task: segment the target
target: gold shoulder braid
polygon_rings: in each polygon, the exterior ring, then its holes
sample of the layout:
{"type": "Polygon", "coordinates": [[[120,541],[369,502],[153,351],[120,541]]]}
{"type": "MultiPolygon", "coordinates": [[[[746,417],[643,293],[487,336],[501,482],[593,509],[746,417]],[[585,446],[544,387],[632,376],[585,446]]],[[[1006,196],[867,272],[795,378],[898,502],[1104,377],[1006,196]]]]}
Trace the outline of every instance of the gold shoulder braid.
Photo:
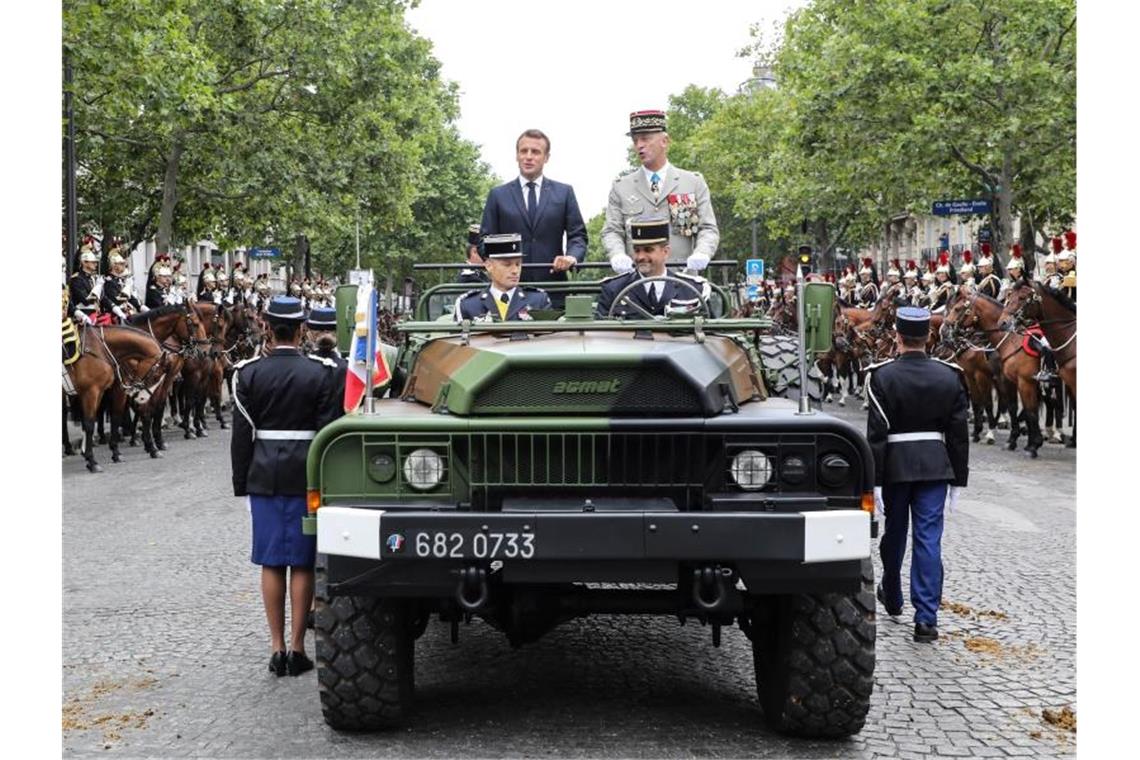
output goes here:
{"type": "Polygon", "coordinates": [[[1064,276],[1062,283],[1062,287],[1068,288],[1071,287],[1076,287],[1076,271],[1072,270],[1064,276]]]}

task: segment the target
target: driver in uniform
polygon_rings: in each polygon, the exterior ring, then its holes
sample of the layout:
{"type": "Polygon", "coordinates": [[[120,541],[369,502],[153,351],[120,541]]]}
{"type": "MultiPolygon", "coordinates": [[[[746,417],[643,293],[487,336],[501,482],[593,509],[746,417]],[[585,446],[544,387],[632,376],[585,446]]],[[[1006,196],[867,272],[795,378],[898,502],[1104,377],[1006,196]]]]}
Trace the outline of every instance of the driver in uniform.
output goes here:
{"type": "Polygon", "coordinates": [[[630,223],[630,234],[633,245],[634,267],[632,271],[608,277],[602,281],[596,308],[597,318],[607,318],[613,306],[613,317],[638,319],[645,317],[645,313],[663,317],[666,313],[666,308],[688,310],[698,308],[701,300],[708,300],[711,288],[704,277],[682,273],[671,274],[675,278],[694,284],[694,290],[669,280],[657,280],[629,290],[614,308],[614,300],[626,288],[644,278],[667,275],[666,264],[670,256],[670,232],[668,219],[641,219],[630,223]]]}
{"type": "Polygon", "coordinates": [[[522,269],[523,254],[520,233],[487,235],[483,240],[481,254],[491,283],[485,288],[468,291],[457,298],[454,310],[454,321],[472,320],[484,322],[496,321],[531,320],[530,309],[551,309],[551,301],[546,291],[539,288],[526,288],[519,286],[522,269]]]}

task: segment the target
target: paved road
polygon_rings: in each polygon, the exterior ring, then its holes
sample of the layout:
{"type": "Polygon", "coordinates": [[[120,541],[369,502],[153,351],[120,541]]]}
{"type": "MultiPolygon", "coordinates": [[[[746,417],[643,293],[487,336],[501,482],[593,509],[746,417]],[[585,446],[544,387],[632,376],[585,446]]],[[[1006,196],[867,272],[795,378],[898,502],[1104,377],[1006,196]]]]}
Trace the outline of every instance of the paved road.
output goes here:
{"type": "MultiPolygon", "coordinates": [[[[387,735],[340,735],[327,728],[321,718],[315,675],[276,679],[266,671],[267,635],[259,598],[257,568],[249,563],[248,517],[243,501],[231,496],[227,432],[211,427],[209,438],[189,441],[171,435],[166,459],[151,462],[138,447],[100,476],[87,474],[78,456],[63,460],[64,600],[63,720],[65,753],[70,756],[353,757],[402,756],[839,757],[984,757],[1072,755],[1076,737],[1042,720],[1042,708],[1075,707],[1075,452],[1050,443],[1035,462],[997,446],[973,448],[971,486],[945,529],[945,608],[940,616],[941,640],[931,647],[911,642],[911,623],[895,623],[880,614],[874,700],[865,730],[839,743],[784,739],[766,729],[757,703],[748,641],[738,629],[726,629],[721,649],[713,649],[708,629],[664,619],[597,617],[566,624],[536,644],[513,652],[503,637],[478,622],[461,629],[460,645],[450,645],[447,628],[435,623],[417,644],[417,718],[412,727],[387,735]]],[[[838,413],[862,426],[858,408],[838,413]]]]}

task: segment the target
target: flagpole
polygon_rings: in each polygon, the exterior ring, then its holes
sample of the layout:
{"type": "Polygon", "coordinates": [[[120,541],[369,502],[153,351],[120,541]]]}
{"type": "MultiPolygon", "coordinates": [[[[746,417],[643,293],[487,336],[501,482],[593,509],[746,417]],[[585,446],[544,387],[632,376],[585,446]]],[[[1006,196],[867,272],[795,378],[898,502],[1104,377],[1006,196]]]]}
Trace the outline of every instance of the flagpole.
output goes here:
{"type": "Polygon", "coordinates": [[[370,288],[365,317],[368,327],[365,361],[365,385],[364,410],[366,414],[372,414],[374,410],[374,399],[372,393],[372,388],[376,339],[376,310],[375,299],[376,293],[375,288],[370,288]]]}

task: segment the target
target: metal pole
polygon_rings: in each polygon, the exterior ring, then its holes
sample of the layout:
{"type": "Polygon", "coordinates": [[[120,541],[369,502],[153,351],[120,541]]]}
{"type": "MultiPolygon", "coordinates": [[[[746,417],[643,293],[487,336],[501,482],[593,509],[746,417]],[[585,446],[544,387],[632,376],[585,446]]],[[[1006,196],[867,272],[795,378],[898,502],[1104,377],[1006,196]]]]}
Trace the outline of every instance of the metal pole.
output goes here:
{"type": "Polygon", "coordinates": [[[753,218],[751,225],[751,253],[753,259],[759,258],[758,253],[757,228],[757,220],[753,218]]]}
{"type": "Polygon", "coordinates": [[[73,73],[69,55],[65,54],[65,72],[64,115],[67,125],[67,136],[65,140],[65,155],[66,165],[65,169],[66,185],[65,195],[67,239],[67,270],[69,277],[73,270],[75,253],[78,247],[77,200],[75,154],[75,128],[72,92],[73,73]]]}
{"type": "Polygon", "coordinates": [[[355,241],[356,263],[356,269],[360,270],[360,241],[359,218],[359,207],[357,210],[355,228],[355,241]]]}
{"type": "Polygon", "coordinates": [[[808,390],[808,368],[807,364],[808,356],[806,344],[806,323],[807,319],[806,308],[804,300],[805,284],[802,267],[797,263],[796,269],[797,291],[798,330],[799,346],[800,396],[798,414],[811,414],[810,401],[808,390]]]}

